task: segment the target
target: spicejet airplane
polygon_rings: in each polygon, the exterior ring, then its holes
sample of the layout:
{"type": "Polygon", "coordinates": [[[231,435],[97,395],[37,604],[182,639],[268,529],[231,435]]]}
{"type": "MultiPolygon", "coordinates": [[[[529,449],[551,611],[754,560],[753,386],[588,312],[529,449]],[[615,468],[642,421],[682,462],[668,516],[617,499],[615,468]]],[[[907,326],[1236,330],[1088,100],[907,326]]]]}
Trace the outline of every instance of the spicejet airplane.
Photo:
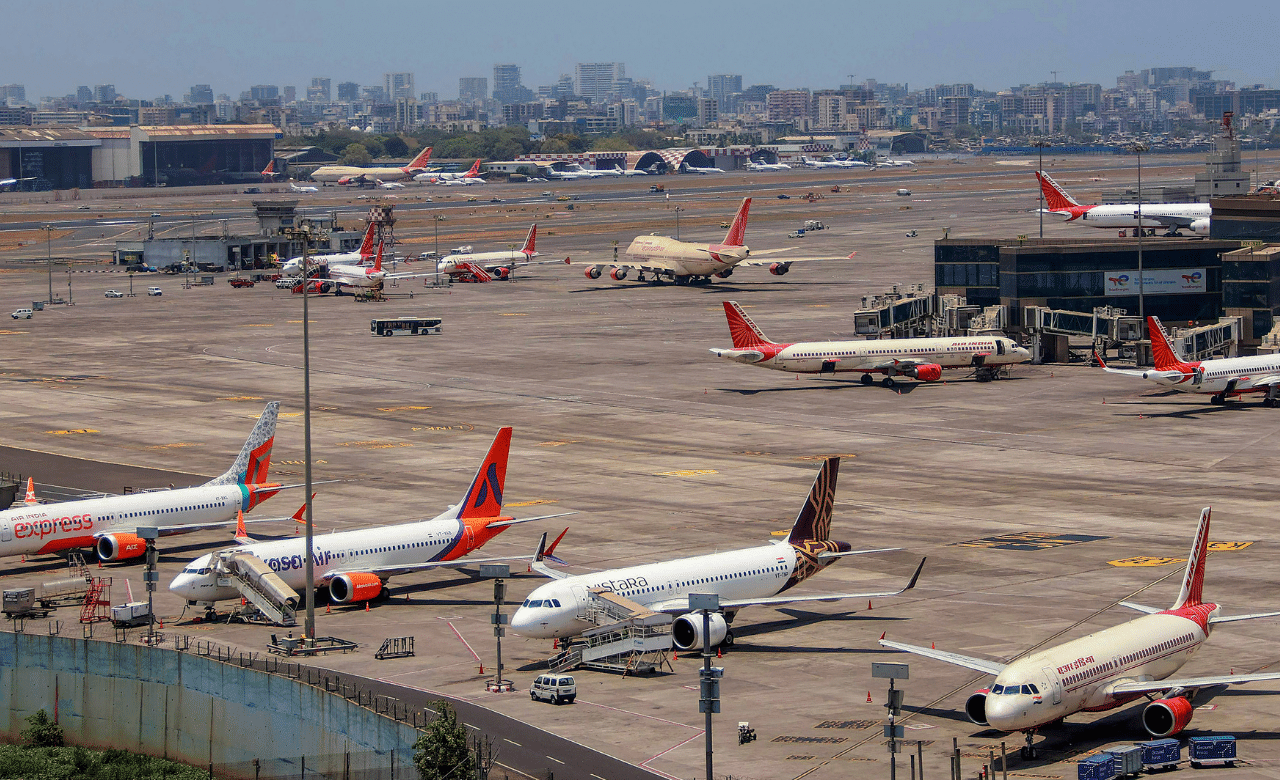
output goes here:
{"type": "Polygon", "coordinates": [[[978,381],[991,381],[1002,367],[1024,362],[1031,358],[1030,352],[1012,340],[1004,337],[988,336],[809,342],[782,344],[771,342],[734,301],[723,301],[733,345],[732,349],[711,348],[711,354],[731,361],[794,373],[833,374],[841,372],[860,372],[862,385],[871,385],[874,380],[871,374],[882,373],[881,386],[893,388],[895,376],[904,376],[927,382],[939,381],[943,368],[970,368],[976,370],[978,381]]]}
{"type": "Polygon", "coordinates": [[[426,147],[406,167],[384,167],[322,166],[310,175],[313,181],[346,185],[356,185],[370,183],[376,179],[384,181],[398,181],[413,178],[426,168],[431,155],[432,147],[426,147]]]}
{"type": "Polygon", "coordinates": [[[486,180],[478,177],[481,162],[478,158],[467,172],[427,172],[419,173],[413,177],[414,181],[445,185],[466,185],[485,184],[486,180]]]}
{"type": "MultiPolygon", "coordinates": [[[[463,566],[512,558],[462,559],[512,525],[563,516],[573,512],[519,519],[501,515],[504,485],[512,428],[501,427],[462,501],[431,520],[338,532],[313,537],[314,581],[328,587],[332,603],[343,604],[370,600],[383,593],[390,576],[435,568],[463,566]]],[[[191,561],[171,583],[168,589],[193,604],[210,606],[219,601],[241,598],[238,590],[217,584],[220,574],[217,568],[219,553],[213,552],[191,561]]],[[[236,537],[244,550],[259,558],[294,590],[305,590],[305,538],[294,537],[277,541],[255,542],[242,531],[236,537]]]]}
{"type": "MultiPolygon", "coordinates": [[[[47,553],[80,548],[94,548],[101,561],[117,561],[141,556],[145,551],[145,542],[135,534],[139,527],[157,527],[162,537],[236,524],[237,512],[249,510],[286,487],[279,484],[266,482],[279,406],[277,401],[268,403],[228,472],[200,486],[47,504],[26,505],[0,512],[0,556],[47,553]]],[[[276,521],[282,518],[264,518],[252,522],[276,521]]]]}
{"type": "Polygon", "coordinates": [[[1148,316],[1148,325],[1155,368],[1146,370],[1120,369],[1108,367],[1095,350],[1094,356],[1100,366],[1109,373],[1140,377],[1179,391],[1211,395],[1210,402],[1216,405],[1224,404],[1228,397],[1235,397],[1250,393],[1264,393],[1263,406],[1274,407],[1280,404],[1280,355],[1264,355],[1185,362],[1177,354],[1157,317],[1148,316]]]}
{"type": "Polygon", "coordinates": [[[903,589],[881,592],[808,595],[780,595],[842,557],[886,551],[891,548],[853,551],[850,543],[828,539],[840,458],[828,458],[823,464],[787,540],[742,549],[572,576],[549,567],[544,561],[550,554],[539,549],[531,568],[555,580],[534,590],[510,619],[511,631],[526,637],[547,639],[575,636],[595,626],[584,619],[592,592],[612,593],[608,600],[638,615],[656,612],[681,615],[672,624],[672,641],[681,651],[703,646],[703,621],[700,613],[688,613],[688,593],[718,593],[721,611],[710,617],[710,643],[732,645],[734,638],[729,626],[740,609],[748,606],[893,596],[915,587],[924,560],[903,589]]]}
{"type": "MultiPolygon", "coordinates": [[[[750,260],[751,250],[743,244],[751,201],[750,197],[744,199],[723,242],[716,244],[697,244],[657,235],[641,236],[634,239],[620,260],[616,259],[610,263],[592,265],[584,270],[588,279],[599,279],[607,266],[612,266],[609,277],[618,281],[626,279],[630,269],[638,270],[637,281],[645,282],[647,273],[651,281],[658,283],[668,280],[680,285],[709,283],[712,276],[723,279],[730,277],[737,267],[768,265],[770,273],[777,276],[785,275],[794,262],[848,259],[854,257],[810,257],[788,258],[771,261],[750,260]]],[[[758,251],[757,256],[789,251],[785,249],[758,251]]]]}
{"type": "MultiPolygon", "coordinates": [[[[1046,203],[1044,213],[1062,217],[1069,222],[1078,220],[1086,226],[1098,228],[1137,228],[1138,204],[1081,205],[1050,177],[1039,170],[1036,174],[1046,203]]],[[[1177,235],[1180,229],[1188,229],[1197,235],[1208,236],[1210,229],[1211,206],[1207,203],[1143,203],[1141,207],[1142,228],[1166,227],[1169,235],[1177,235]]]]}
{"type": "Polygon", "coordinates": [[[1035,758],[1034,735],[1037,729],[1076,713],[1110,710],[1145,696],[1162,696],[1143,707],[1142,724],[1153,737],[1168,737],[1186,728],[1193,715],[1192,698],[1204,687],[1280,679],[1280,672],[1176,678],[1172,676],[1199,650],[1216,624],[1280,615],[1276,612],[1219,616],[1219,605],[1201,600],[1209,536],[1210,508],[1203,509],[1178,598],[1168,611],[1123,601],[1124,606],[1146,614],[1140,618],[1025,656],[1007,664],[881,639],[880,645],[995,675],[995,683],[970,695],[964,713],[975,723],[1008,732],[1024,731],[1027,743],[1022,752],[1023,758],[1035,758]]]}

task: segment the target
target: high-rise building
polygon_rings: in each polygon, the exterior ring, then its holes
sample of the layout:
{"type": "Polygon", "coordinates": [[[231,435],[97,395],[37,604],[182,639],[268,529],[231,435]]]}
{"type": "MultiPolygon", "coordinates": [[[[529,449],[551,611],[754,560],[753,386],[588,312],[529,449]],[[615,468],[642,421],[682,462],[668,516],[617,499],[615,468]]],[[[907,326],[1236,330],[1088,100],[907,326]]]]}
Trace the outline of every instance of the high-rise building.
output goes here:
{"type": "Polygon", "coordinates": [[[256,101],[277,100],[280,95],[279,89],[277,85],[253,85],[250,89],[250,99],[256,101]]]}
{"type": "Polygon", "coordinates": [[[384,74],[384,88],[388,98],[393,101],[403,98],[413,98],[415,93],[414,86],[414,74],[410,72],[384,74]]]}
{"type": "Polygon", "coordinates": [[[368,86],[362,86],[360,90],[361,99],[369,102],[385,104],[389,102],[387,93],[382,85],[370,85],[368,86]]]}
{"type": "Polygon", "coordinates": [[[113,103],[117,96],[116,90],[113,84],[106,84],[104,85],[95,85],[93,93],[93,98],[95,102],[104,103],[113,103]]]}
{"type": "Polygon", "coordinates": [[[488,99],[488,79],[485,77],[461,77],[459,80],[459,100],[466,102],[482,101],[488,99]]]}
{"type": "Polygon", "coordinates": [[[720,74],[718,75],[708,75],[707,80],[707,97],[716,100],[718,109],[723,112],[726,108],[728,96],[742,92],[742,75],[720,74]]]}
{"type": "Polygon", "coordinates": [[[439,104],[439,93],[434,91],[420,93],[420,101],[424,104],[439,104]]]}
{"type": "Polygon", "coordinates": [[[288,104],[296,102],[297,97],[296,94],[296,86],[290,85],[286,85],[283,89],[282,102],[288,104]]]}
{"type": "Polygon", "coordinates": [[[16,103],[25,103],[25,86],[20,84],[8,84],[6,85],[0,85],[0,104],[4,104],[9,102],[16,103]]]}
{"type": "Polygon", "coordinates": [[[765,99],[768,121],[790,121],[800,118],[807,118],[811,116],[811,96],[808,89],[799,90],[777,90],[769,93],[765,99]]]}
{"type": "Polygon", "coordinates": [[[708,97],[701,97],[697,99],[697,115],[699,127],[706,127],[715,123],[718,119],[718,103],[714,98],[708,97]]]}
{"type": "Polygon", "coordinates": [[[353,82],[340,82],[337,87],[337,100],[340,102],[354,102],[359,100],[360,84],[353,82]]]}
{"type": "Polygon", "coordinates": [[[307,101],[327,103],[331,101],[331,79],[323,77],[312,77],[311,84],[307,91],[307,101]]]}
{"type": "Polygon", "coordinates": [[[522,84],[520,66],[513,64],[498,64],[494,66],[493,98],[503,104],[525,102],[532,99],[533,93],[522,84]]]}
{"type": "Polygon", "coordinates": [[[184,102],[191,104],[212,104],[214,101],[214,92],[209,84],[198,84],[192,86],[186,96],[184,102]]]}
{"type": "Polygon", "coordinates": [[[578,95],[595,103],[602,103],[617,92],[617,81],[625,77],[625,67],[623,63],[609,62],[611,63],[578,63],[575,67],[575,88],[578,95]]]}
{"type": "Polygon", "coordinates": [[[93,91],[87,86],[77,86],[76,99],[78,103],[87,103],[93,101],[93,91]]]}

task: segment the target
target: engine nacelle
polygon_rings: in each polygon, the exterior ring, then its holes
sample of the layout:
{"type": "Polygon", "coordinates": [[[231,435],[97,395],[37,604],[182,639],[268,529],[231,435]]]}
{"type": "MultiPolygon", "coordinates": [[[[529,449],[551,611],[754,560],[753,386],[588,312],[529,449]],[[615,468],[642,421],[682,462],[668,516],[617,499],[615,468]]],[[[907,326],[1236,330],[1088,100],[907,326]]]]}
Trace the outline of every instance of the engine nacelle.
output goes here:
{"type": "Polygon", "coordinates": [[[329,282],[325,281],[319,283],[318,290],[321,293],[328,293],[334,289],[333,285],[329,282]]]}
{"type": "Polygon", "coordinates": [[[628,269],[624,267],[615,267],[610,271],[610,276],[613,280],[618,281],[625,280],[628,275],[628,269]]]}
{"type": "Polygon", "coordinates": [[[145,554],[146,542],[135,534],[120,533],[104,535],[98,538],[94,548],[100,560],[107,561],[125,560],[139,557],[145,554]]]}
{"type": "Polygon", "coordinates": [[[730,277],[733,273],[734,268],[727,268],[722,271],[718,272],[713,275],[718,278],[725,279],[730,277]]]}
{"type": "Polygon", "coordinates": [[[915,367],[911,374],[918,380],[928,382],[934,382],[941,380],[942,369],[940,365],[936,364],[924,364],[915,367]]]}
{"type": "Polygon", "coordinates": [[[375,574],[358,572],[339,575],[329,582],[329,588],[332,602],[339,604],[344,604],[362,601],[367,601],[377,597],[382,591],[383,587],[381,579],[375,574]]]}
{"type": "Polygon", "coordinates": [[[598,279],[602,274],[602,268],[599,266],[592,266],[585,269],[584,274],[588,279],[598,279]]]}
{"type": "Polygon", "coordinates": [[[502,280],[509,280],[511,276],[512,270],[510,267],[499,267],[493,270],[492,275],[495,279],[502,280]]]}
{"type": "Polygon", "coordinates": [[[1194,234],[1207,237],[1210,233],[1211,219],[1207,217],[1192,221],[1190,229],[1194,234]]]}
{"type": "MultiPolygon", "coordinates": [[[[699,612],[692,612],[681,616],[673,622],[671,632],[674,646],[680,650],[688,650],[701,648],[704,642],[703,631],[703,615],[699,612]]],[[[723,642],[728,632],[728,626],[722,613],[710,613],[710,646],[717,646],[723,642]]]]}
{"type": "Polygon", "coordinates": [[[1194,710],[1189,701],[1182,696],[1154,701],[1145,707],[1142,714],[1143,727],[1153,736],[1159,738],[1169,737],[1182,731],[1191,721],[1194,710]]]}
{"type": "Polygon", "coordinates": [[[989,689],[979,689],[969,696],[966,701],[964,709],[967,717],[973,722],[978,725],[985,726],[989,725],[986,718],[985,704],[989,689]]]}
{"type": "Polygon", "coordinates": [[[783,263],[774,263],[769,266],[769,272],[776,276],[781,276],[787,274],[790,268],[790,263],[783,263]]]}

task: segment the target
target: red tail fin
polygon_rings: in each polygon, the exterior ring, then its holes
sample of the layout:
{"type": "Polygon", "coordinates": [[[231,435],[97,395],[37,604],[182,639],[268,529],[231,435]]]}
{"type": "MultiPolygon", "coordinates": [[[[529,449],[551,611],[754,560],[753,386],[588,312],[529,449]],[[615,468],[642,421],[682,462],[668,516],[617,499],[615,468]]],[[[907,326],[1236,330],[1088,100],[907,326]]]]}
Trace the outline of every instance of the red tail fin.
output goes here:
{"type": "Polygon", "coordinates": [[[723,303],[733,344],[734,349],[753,349],[759,346],[773,344],[743,311],[735,301],[724,301],[723,303]]]}
{"type": "Polygon", "coordinates": [[[420,169],[426,167],[431,156],[433,147],[428,146],[413,159],[405,169],[420,169]]]}
{"type": "Polygon", "coordinates": [[[261,173],[261,175],[266,176],[272,176],[275,172],[275,159],[273,158],[266,167],[261,173]]]}
{"type": "Polygon", "coordinates": [[[536,242],[537,227],[535,222],[531,227],[523,247],[520,251],[528,258],[536,254],[535,246],[536,242]]]}
{"type": "Polygon", "coordinates": [[[1194,607],[1202,604],[1202,590],[1209,535],[1211,508],[1207,507],[1202,510],[1197,531],[1188,561],[1181,591],[1172,609],[1176,610],[1186,607],[1194,607]]]}
{"type": "Polygon", "coordinates": [[[362,243],[359,250],[359,253],[362,260],[373,255],[374,251],[374,242],[376,231],[376,223],[371,222],[368,226],[362,243]]]}
{"type": "Polygon", "coordinates": [[[749,197],[744,199],[740,208],[738,211],[722,244],[726,246],[743,246],[745,230],[747,225],[749,209],[752,199],[749,197]]]}
{"type": "Polygon", "coordinates": [[[382,267],[383,248],[384,248],[383,242],[379,241],[378,246],[377,253],[373,270],[375,272],[380,272],[382,267]]]}
{"type": "Polygon", "coordinates": [[[1049,176],[1038,170],[1036,175],[1040,183],[1046,206],[1050,210],[1065,210],[1081,205],[1049,176]]]}
{"type": "Polygon", "coordinates": [[[34,489],[34,481],[32,477],[29,477],[24,502],[27,505],[33,505],[38,503],[38,499],[36,497],[34,489]]]}
{"type": "Polygon", "coordinates": [[[473,163],[473,166],[469,169],[465,175],[468,178],[472,178],[477,176],[479,172],[481,161],[482,160],[478,159],[473,163]]]}
{"type": "Polygon", "coordinates": [[[1185,369],[1191,367],[1178,357],[1171,343],[1168,339],[1158,318],[1154,316],[1148,316],[1148,329],[1151,342],[1153,358],[1156,369],[1161,371],[1185,369]]]}
{"type": "Polygon", "coordinates": [[[456,518],[461,519],[498,517],[501,513],[506,470],[512,432],[512,428],[508,426],[499,430],[484,461],[477,472],[470,488],[458,506],[456,518]]]}

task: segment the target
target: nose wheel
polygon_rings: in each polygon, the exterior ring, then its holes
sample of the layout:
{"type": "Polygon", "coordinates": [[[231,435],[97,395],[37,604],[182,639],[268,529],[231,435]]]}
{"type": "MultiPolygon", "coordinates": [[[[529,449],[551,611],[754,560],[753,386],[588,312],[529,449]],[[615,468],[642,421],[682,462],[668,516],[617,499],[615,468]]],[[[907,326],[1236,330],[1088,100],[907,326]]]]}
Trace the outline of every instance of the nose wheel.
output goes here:
{"type": "Polygon", "coordinates": [[[1026,743],[1020,750],[1021,758],[1025,760],[1034,760],[1038,758],[1038,750],[1033,744],[1035,732],[1032,730],[1025,732],[1025,739],[1026,743]]]}

